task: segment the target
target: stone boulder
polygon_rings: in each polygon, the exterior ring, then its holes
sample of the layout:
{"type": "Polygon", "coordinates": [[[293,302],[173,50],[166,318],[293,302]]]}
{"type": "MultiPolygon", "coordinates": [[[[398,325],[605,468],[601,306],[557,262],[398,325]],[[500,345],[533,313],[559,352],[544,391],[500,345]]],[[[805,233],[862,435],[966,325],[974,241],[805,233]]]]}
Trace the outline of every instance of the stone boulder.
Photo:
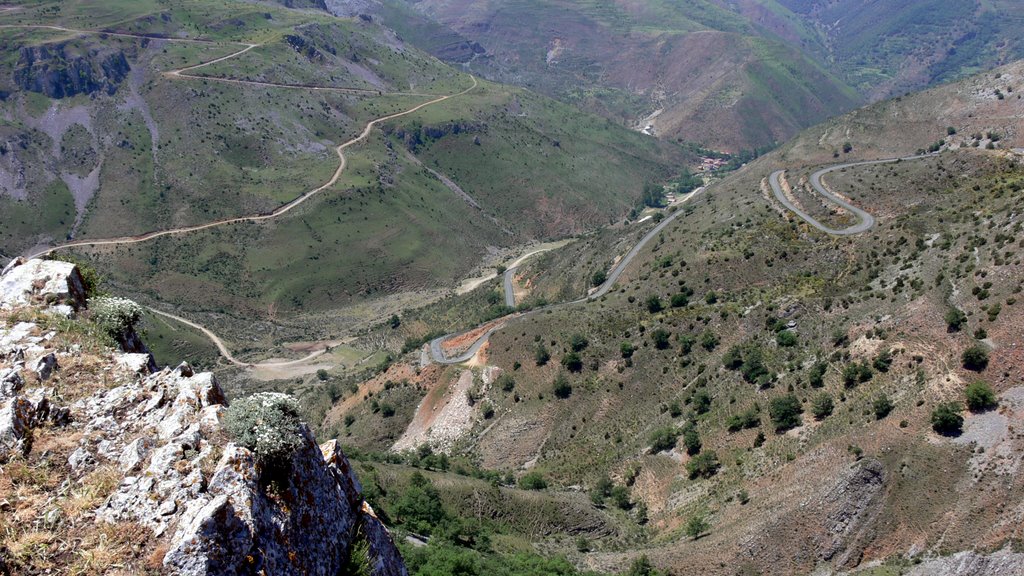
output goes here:
{"type": "Polygon", "coordinates": [[[33,259],[24,262],[19,259],[9,265],[0,278],[0,310],[38,304],[53,305],[70,305],[75,311],[86,305],[86,293],[84,281],[78,268],[73,264],[61,261],[33,259]]]}

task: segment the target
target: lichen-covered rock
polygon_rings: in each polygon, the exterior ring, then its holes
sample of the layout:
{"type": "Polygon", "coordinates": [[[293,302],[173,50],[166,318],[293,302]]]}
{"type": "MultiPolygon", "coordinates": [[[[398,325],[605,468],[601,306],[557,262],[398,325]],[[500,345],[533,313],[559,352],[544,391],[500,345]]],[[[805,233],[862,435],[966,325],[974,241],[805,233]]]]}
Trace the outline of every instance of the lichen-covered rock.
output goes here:
{"type": "Polygon", "coordinates": [[[32,259],[21,263],[13,262],[0,277],[0,309],[8,309],[35,304],[58,305],[70,305],[76,310],[85,306],[86,294],[84,282],[78,269],[74,264],[58,261],[32,259]]]}
{"type": "Polygon", "coordinates": [[[31,432],[31,425],[34,415],[31,403],[21,396],[16,396],[0,403],[0,462],[4,461],[13,455],[27,453],[31,446],[32,437],[31,432]]]}
{"type": "Polygon", "coordinates": [[[47,381],[59,367],[56,355],[52,352],[38,358],[33,364],[32,370],[40,381],[47,381]]]}

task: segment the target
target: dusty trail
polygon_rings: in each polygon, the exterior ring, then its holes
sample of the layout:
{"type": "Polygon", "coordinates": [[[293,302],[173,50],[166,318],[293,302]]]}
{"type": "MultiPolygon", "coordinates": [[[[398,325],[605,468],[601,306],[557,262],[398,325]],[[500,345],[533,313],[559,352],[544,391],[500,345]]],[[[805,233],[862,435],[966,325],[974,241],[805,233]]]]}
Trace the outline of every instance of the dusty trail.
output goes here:
{"type": "MultiPolygon", "coordinates": [[[[359,135],[335,147],[338,158],[338,167],[328,181],[268,213],[222,219],[203,224],[149,232],[141,235],[90,240],[73,241],[47,248],[26,256],[32,258],[47,256],[60,249],[131,244],[144,242],[165,236],[185,234],[236,223],[265,221],[276,218],[292,210],[316,195],[335,185],[346,168],[347,162],[344,151],[366,139],[378,124],[419,111],[424,108],[467,93],[479,86],[476,78],[470,74],[472,85],[461,92],[439,96],[400,112],[379,117],[367,123],[359,135]]],[[[198,79],[210,81],[281,88],[300,88],[304,89],[378,95],[380,91],[340,88],[308,86],[248,81],[195,75],[186,73],[237,57],[261,45],[237,42],[222,42],[198,39],[186,39],[75,29],[45,25],[0,25],[0,29],[26,28],[33,29],[47,29],[78,34],[88,34],[217,45],[231,44],[243,47],[232,53],[203,63],[163,72],[164,77],[176,79],[198,79]]],[[[232,355],[222,340],[207,328],[179,316],[149,307],[151,312],[185,324],[201,331],[218,349],[221,355],[229,362],[237,366],[279,368],[303,363],[326,352],[327,346],[300,359],[286,362],[250,363],[239,360],[232,355]]],[[[423,94],[392,92],[391,95],[437,96],[432,94],[423,94]]]]}

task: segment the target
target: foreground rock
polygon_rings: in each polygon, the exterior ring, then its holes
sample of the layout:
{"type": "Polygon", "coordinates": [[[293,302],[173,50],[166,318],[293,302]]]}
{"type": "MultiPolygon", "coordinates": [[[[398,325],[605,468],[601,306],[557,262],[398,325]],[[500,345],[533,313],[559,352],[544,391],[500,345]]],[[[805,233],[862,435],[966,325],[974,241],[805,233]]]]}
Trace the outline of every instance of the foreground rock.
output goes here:
{"type": "MultiPolygon", "coordinates": [[[[187,363],[151,374],[149,355],[111,351],[77,333],[66,335],[29,322],[15,322],[8,312],[0,312],[0,461],[10,470],[24,470],[15,485],[0,482],[0,502],[4,507],[0,523],[14,551],[24,550],[23,543],[44,534],[32,555],[10,553],[0,545],[0,573],[36,573],[62,558],[62,542],[76,542],[76,556],[94,563],[68,572],[103,573],[94,566],[97,550],[126,573],[152,571],[187,576],[246,574],[341,575],[355,572],[386,576],[403,576],[408,573],[390,535],[362,497],[362,489],[340,447],[334,441],[318,446],[305,424],[299,426],[296,448],[285,463],[270,471],[248,449],[233,442],[221,424],[229,404],[212,373],[195,373],[187,363]]],[[[64,306],[73,293],[77,269],[34,261],[11,268],[0,280],[12,292],[0,294],[3,301],[28,312],[47,311],[47,303],[64,306]],[[42,287],[57,298],[40,298],[42,287]]]]}

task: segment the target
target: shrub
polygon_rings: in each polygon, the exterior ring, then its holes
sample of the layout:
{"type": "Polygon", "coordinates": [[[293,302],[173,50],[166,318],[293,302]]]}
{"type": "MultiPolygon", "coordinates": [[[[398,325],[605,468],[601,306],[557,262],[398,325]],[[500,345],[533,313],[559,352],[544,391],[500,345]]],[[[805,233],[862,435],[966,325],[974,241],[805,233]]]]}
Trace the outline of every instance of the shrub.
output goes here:
{"type": "Polygon", "coordinates": [[[945,321],[947,324],[947,332],[959,332],[967,321],[967,317],[964,312],[956,308],[950,308],[945,315],[945,321]]]}
{"type": "Polygon", "coordinates": [[[629,495],[629,492],[625,486],[614,486],[611,490],[609,496],[614,506],[622,510],[629,510],[633,505],[629,495]]]}
{"type": "Polygon", "coordinates": [[[700,341],[702,348],[709,352],[714,350],[718,345],[720,341],[718,337],[711,330],[706,330],[701,334],[700,341]]]}
{"type": "Polygon", "coordinates": [[[800,415],[803,411],[799,400],[794,394],[789,394],[772,399],[769,410],[770,417],[775,427],[776,432],[783,432],[801,425],[801,420],[800,415]]]}
{"type": "Polygon", "coordinates": [[[673,449],[675,447],[679,434],[679,430],[672,426],[667,426],[655,430],[651,434],[649,438],[651,445],[651,453],[656,453],[673,449]]]}
{"type": "Polygon", "coordinates": [[[660,328],[651,332],[650,338],[656,349],[663,350],[669,347],[670,339],[670,332],[660,328]]]}
{"type": "Polygon", "coordinates": [[[844,384],[847,388],[851,388],[860,383],[866,382],[872,378],[873,374],[872,370],[865,361],[860,363],[851,363],[844,367],[843,374],[843,378],[844,384]]]}
{"type": "Polygon", "coordinates": [[[890,368],[893,360],[891,351],[887,349],[879,353],[874,359],[872,364],[875,369],[876,370],[883,373],[887,372],[890,368]]]}
{"type": "Polygon", "coordinates": [[[687,429],[683,436],[683,440],[687,454],[692,456],[696,455],[701,451],[702,443],[699,435],[695,429],[691,427],[692,428],[687,429]]]}
{"type": "Polygon", "coordinates": [[[237,444],[253,452],[259,465],[271,467],[281,465],[288,461],[293,453],[302,446],[303,438],[300,429],[299,405],[296,399],[289,395],[272,392],[262,392],[234,401],[225,413],[224,422],[225,430],[237,444]]]}
{"type": "Polygon", "coordinates": [[[700,478],[710,478],[716,474],[720,466],[717,454],[713,451],[707,451],[691,458],[686,465],[688,476],[691,479],[700,478]]]}
{"type": "Polygon", "coordinates": [[[567,399],[572,393],[572,387],[564,374],[559,373],[556,377],[553,386],[553,392],[557,399],[567,399]]]}
{"type": "Polygon", "coordinates": [[[882,392],[876,399],[873,404],[873,408],[876,419],[882,419],[889,415],[894,407],[891,401],[887,395],[882,392]]]}
{"type": "Polygon", "coordinates": [[[116,338],[120,337],[134,329],[135,324],[141,319],[143,308],[131,299],[104,296],[95,298],[90,304],[91,316],[94,322],[108,334],[112,337],[116,338]]]}
{"type": "Polygon", "coordinates": [[[731,370],[739,369],[743,363],[743,358],[741,346],[733,345],[722,357],[722,362],[724,367],[731,370]]]}
{"type": "Polygon", "coordinates": [[[574,351],[570,351],[563,356],[561,363],[565,368],[571,372],[581,372],[583,365],[582,360],[579,354],[574,351]]]}
{"type": "Polygon", "coordinates": [[[633,345],[629,342],[622,342],[620,346],[620,351],[622,358],[631,358],[633,355],[635,350],[633,345]]]}
{"type": "Polygon", "coordinates": [[[604,284],[607,279],[607,273],[603,270],[599,270],[594,272],[591,278],[591,284],[596,287],[604,284]]]}
{"type": "Polygon", "coordinates": [[[811,368],[808,375],[809,384],[814,388],[820,388],[824,386],[824,376],[827,371],[827,365],[822,362],[816,362],[811,368]]]}
{"type": "Polygon", "coordinates": [[[536,348],[534,357],[537,366],[543,366],[547,364],[550,359],[550,354],[544,344],[540,343],[536,348]]]}
{"type": "Polygon", "coordinates": [[[710,409],[712,400],[710,395],[705,390],[701,390],[695,394],[692,401],[695,413],[699,415],[707,413],[710,409]]]}
{"type": "Polygon", "coordinates": [[[798,341],[796,334],[790,330],[784,330],[776,333],[776,341],[779,346],[786,347],[791,347],[796,345],[798,341]]]}
{"type": "Polygon", "coordinates": [[[962,430],[963,418],[960,413],[961,408],[960,405],[954,402],[949,402],[938,405],[933,411],[931,415],[931,421],[933,430],[940,434],[950,436],[960,434],[962,430]]]}
{"type": "Polygon", "coordinates": [[[968,409],[975,412],[988,410],[994,408],[999,404],[995,393],[991,387],[986,383],[982,381],[975,381],[967,386],[965,390],[966,402],[968,409]]]}
{"type": "Polygon", "coordinates": [[[685,530],[686,535],[694,539],[698,538],[702,534],[709,528],[708,522],[702,514],[697,514],[689,518],[686,525],[685,530]]]}
{"type": "Polygon", "coordinates": [[[816,396],[812,403],[812,413],[815,419],[822,420],[832,414],[834,407],[834,403],[832,397],[828,394],[823,392],[816,396]]]}
{"type": "Polygon", "coordinates": [[[569,343],[571,350],[575,352],[579,352],[585,349],[589,346],[589,340],[582,334],[577,333],[571,336],[569,343]]]}
{"type": "Polygon", "coordinates": [[[395,518],[407,529],[417,534],[430,535],[436,527],[444,521],[446,516],[438,491],[427,478],[422,475],[419,471],[415,471],[410,478],[410,486],[403,490],[391,511],[395,518]]]}
{"type": "Polygon", "coordinates": [[[659,312],[663,309],[663,305],[659,297],[655,295],[650,295],[647,299],[645,303],[647,311],[651,313],[655,313],[659,312]]]}
{"type": "Polygon", "coordinates": [[[528,490],[542,490],[547,488],[547,483],[544,477],[540,472],[534,471],[527,473],[519,479],[518,486],[523,489],[528,490]]]}
{"type": "Polygon", "coordinates": [[[502,373],[495,381],[496,386],[500,388],[504,392],[511,392],[515,387],[515,381],[514,377],[510,374],[506,373],[502,373]]]}
{"type": "Polygon", "coordinates": [[[989,362],[989,353],[984,347],[977,345],[973,345],[964,351],[961,356],[962,364],[965,369],[979,372],[984,370],[987,366],[989,362]]]}
{"type": "Polygon", "coordinates": [[[689,296],[684,293],[676,293],[671,298],[670,303],[673,308],[679,308],[687,306],[689,302],[689,296]]]}
{"type": "Polygon", "coordinates": [[[731,416],[727,421],[727,430],[731,433],[737,432],[743,429],[747,429],[754,428],[760,425],[761,421],[759,413],[759,409],[755,406],[741,414],[731,416]]]}

